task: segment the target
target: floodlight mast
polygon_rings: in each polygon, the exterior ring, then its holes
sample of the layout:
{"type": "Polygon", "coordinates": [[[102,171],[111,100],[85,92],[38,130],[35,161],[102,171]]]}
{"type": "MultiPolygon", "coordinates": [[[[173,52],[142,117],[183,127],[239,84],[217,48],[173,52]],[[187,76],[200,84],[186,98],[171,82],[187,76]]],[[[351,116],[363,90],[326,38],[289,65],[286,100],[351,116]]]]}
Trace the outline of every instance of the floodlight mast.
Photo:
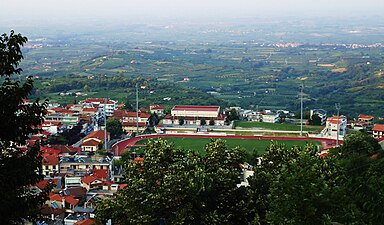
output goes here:
{"type": "Polygon", "coordinates": [[[340,103],[335,103],[335,107],[337,111],[337,127],[336,142],[336,146],[339,146],[339,134],[340,130],[339,125],[339,118],[340,120],[339,116],[339,112],[341,108],[340,103]]]}
{"type": "Polygon", "coordinates": [[[300,103],[301,107],[301,111],[300,124],[300,136],[303,136],[303,93],[304,85],[302,81],[301,86],[301,91],[300,96],[301,96],[300,100],[301,104],[300,103]]]}
{"type": "Polygon", "coordinates": [[[140,133],[139,132],[138,117],[139,117],[138,114],[139,109],[138,108],[138,83],[136,83],[136,134],[140,133]]]}

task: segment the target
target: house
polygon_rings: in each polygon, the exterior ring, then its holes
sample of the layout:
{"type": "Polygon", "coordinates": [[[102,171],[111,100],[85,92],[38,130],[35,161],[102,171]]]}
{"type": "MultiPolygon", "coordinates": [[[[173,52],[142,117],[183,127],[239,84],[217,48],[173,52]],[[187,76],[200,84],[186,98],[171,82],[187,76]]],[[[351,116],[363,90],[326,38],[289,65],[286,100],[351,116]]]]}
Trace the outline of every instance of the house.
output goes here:
{"type": "Polygon", "coordinates": [[[81,187],[81,177],[75,176],[77,177],[71,176],[66,176],[64,179],[64,187],[67,188],[81,187]]]}
{"type": "Polygon", "coordinates": [[[56,121],[48,122],[50,121],[47,121],[43,122],[41,126],[43,131],[49,132],[49,133],[54,135],[58,133],[58,132],[62,126],[61,122],[56,121]]]}
{"type": "Polygon", "coordinates": [[[63,125],[71,129],[74,126],[78,124],[79,120],[79,111],[75,110],[71,110],[65,109],[58,107],[54,108],[51,108],[47,110],[47,113],[45,117],[45,121],[48,122],[59,122],[63,125]]]}
{"type": "Polygon", "coordinates": [[[108,179],[108,170],[106,169],[93,169],[95,170],[90,170],[89,174],[82,178],[82,186],[88,191],[92,189],[102,189],[103,183],[107,181],[108,179]]]}
{"type": "Polygon", "coordinates": [[[99,131],[95,131],[90,134],[83,139],[83,143],[81,145],[82,151],[90,152],[94,152],[98,150],[99,150],[99,146],[104,144],[103,143],[105,142],[105,138],[106,138],[108,142],[110,139],[110,133],[103,130],[97,130],[99,131]]]}
{"type": "Polygon", "coordinates": [[[122,127],[124,131],[128,133],[132,133],[137,131],[137,124],[139,132],[143,132],[147,127],[148,121],[151,116],[150,114],[141,112],[135,113],[137,112],[122,110],[116,110],[113,115],[112,118],[114,118],[118,119],[122,123],[122,127]],[[136,122],[138,119],[138,123],[136,122]]]}
{"type": "Polygon", "coordinates": [[[62,157],[60,159],[60,173],[64,173],[73,175],[74,176],[84,176],[89,173],[90,170],[100,169],[105,170],[103,169],[109,170],[112,162],[112,159],[108,157],[104,158],[97,158],[89,156],[79,155],[74,155],[76,156],[62,157]]]}
{"type": "Polygon", "coordinates": [[[104,116],[104,114],[109,117],[113,115],[114,112],[117,108],[117,101],[112,100],[105,98],[88,98],[79,102],[83,107],[83,109],[86,108],[97,108],[99,113],[100,113],[100,116],[104,116]]]}
{"type": "Polygon", "coordinates": [[[65,210],[65,212],[67,213],[71,213],[75,212],[72,210],[78,205],[79,201],[79,200],[70,195],[60,194],[55,194],[51,193],[49,196],[49,199],[47,203],[49,207],[66,209],[65,210]]]}
{"type": "Polygon", "coordinates": [[[171,114],[166,115],[163,120],[163,125],[193,125],[198,126],[207,125],[224,126],[225,118],[226,118],[224,114],[220,113],[220,106],[186,106],[176,105],[171,110],[171,114]]]}
{"type": "Polygon", "coordinates": [[[149,110],[151,114],[157,113],[156,114],[159,116],[164,116],[165,107],[163,106],[162,106],[155,104],[150,104],[149,107],[150,107],[149,110]]]}
{"type": "Polygon", "coordinates": [[[326,126],[322,132],[326,137],[332,138],[336,138],[343,139],[343,138],[346,134],[347,130],[347,118],[344,116],[334,116],[327,118],[326,125],[326,126]]]}
{"type": "Polygon", "coordinates": [[[42,163],[43,174],[46,176],[52,176],[57,173],[58,173],[59,169],[59,156],[54,154],[53,155],[49,154],[43,154],[43,158],[42,163]]]}
{"type": "Polygon", "coordinates": [[[279,122],[280,118],[278,113],[270,112],[266,112],[261,114],[261,118],[262,122],[269,123],[275,123],[279,122]]]}
{"type": "Polygon", "coordinates": [[[367,115],[361,114],[358,117],[358,121],[367,125],[368,126],[370,126],[372,124],[374,117],[374,116],[367,115]]]}
{"type": "Polygon", "coordinates": [[[96,176],[91,175],[87,175],[81,179],[82,183],[82,187],[83,187],[88,191],[92,189],[100,189],[102,185],[103,181],[101,179],[96,176]]]}
{"type": "Polygon", "coordinates": [[[372,133],[374,138],[378,139],[384,137],[384,124],[375,124],[372,129],[372,132],[374,133],[372,133]]]}

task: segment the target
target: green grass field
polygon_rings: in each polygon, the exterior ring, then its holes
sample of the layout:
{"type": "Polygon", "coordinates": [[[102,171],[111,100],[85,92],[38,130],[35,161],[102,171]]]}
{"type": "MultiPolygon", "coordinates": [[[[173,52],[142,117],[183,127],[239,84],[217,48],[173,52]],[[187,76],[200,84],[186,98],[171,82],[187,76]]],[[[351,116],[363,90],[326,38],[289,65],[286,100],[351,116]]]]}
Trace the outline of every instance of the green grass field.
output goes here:
{"type": "MultiPolygon", "coordinates": [[[[227,145],[231,148],[239,146],[249,153],[256,151],[260,154],[265,153],[266,148],[271,144],[271,140],[242,139],[225,139],[227,145]]],[[[202,155],[206,155],[205,154],[204,146],[211,141],[209,138],[164,138],[167,140],[174,143],[176,146],[181,148],[185,150],[190,150],[195,151],[202,155]]],[[[311,143],[316,146],[320,146],[321,148],[321,143],[316,141],[290,141],[282,140],[280,141],[276,141],[277,143],[284,144],[289,148],[293,146],[303,146],[307,143],[311,143]]],[[[144,147],[135,147],[131,150],[141,154],[144,150],[144,147]]],[[[147,144],[148,139],[144,139],[136,143],[139,145],[147,144]]]]}
{"type": "MultiPolygon", "coordinates": [[[[247,128],[245,129],[253,128],[257,129],[274,130],[294,131],[300,131],[300,126],[298,125],[293,124],[277,123],[267,123],[263,122],[247,121],[236,121],[235,125],[236,129],[247,128]]],[[[320,130],[324,128],[321,126],[312,126],[304,125],[303,128],[304,131],[322,131],[320,130]]]]}

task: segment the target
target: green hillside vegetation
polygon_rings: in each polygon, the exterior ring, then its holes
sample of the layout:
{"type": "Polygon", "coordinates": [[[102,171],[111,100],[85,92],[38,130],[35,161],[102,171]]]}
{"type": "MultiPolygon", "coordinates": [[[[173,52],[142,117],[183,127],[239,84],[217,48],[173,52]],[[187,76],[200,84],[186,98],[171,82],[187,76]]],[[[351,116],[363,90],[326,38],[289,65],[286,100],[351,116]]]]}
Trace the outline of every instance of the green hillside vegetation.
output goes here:
{"type": "Polygon", "coordinates": [[[203,156],[190,151],[185,151],[162,139],[150,140],[147,145],[143,162],[139,163],[131,160],[127,163],[125,179],[127,187],[117,193],[115,198],[108,198],[97,202],[96,211],[96,219],[101,224],[105,224],[108,219],[117,224],[258,224],[262,225],[275,224],[381,224],[384,218],[384,196],[382,190],[384,184],[383,175],[383,151],[377,141],[367,134],[360,132],[347,137],[343,145],[332,150],[326,158],[319,158],[317,149],[312,145],[289,147],[271,142],[260,164],[251,167],[254,174],[247,179],[249,186],[238,186],[243,169],[242,165],[246,156],[244,150],[229,147],[221,140],[213,140],[204,147],[205,155],[203,156]]]}
{"type": "Polygon", "coordinates": [[[160,103],[164,97],[179,96],[183,101],[168,102],[187,104],[206,104],[237,105],[249,109],[286,109],[297,113],[300,107],[299,94],[301,82],[304,84],[304,105],[306,110],[313,108],[323,108],[334,113],[334,103],[338,102],[343,107],[341,112],[354,116],[360,113],[378,115],[384,110],[382,89],[384,82],[382,70],[384,69],[381,48],[369,48],[353,49],[349,48],[305,45],[299,47],[281,48],[252,44],[213,44],[207,47],[191,41],[188,45],[181,42],[170,43],[164,42],[152,43],[130,43],[126,45],[100,42],[84,47],[84,43],[76,43],[68,41],[71,45],[57,44],[51,47],[26,49],[26,59],[23,63],[27,75],[35,75],[40,77],[36,83],[35,97],[47,97],[62,104],[72,98],[56,98],[59,91],[80,91],[92,96],[106,96],[120,100],[133,95],[134,84],[139,80],[146,83],[150,89],[155,89],[155,96],[148,95],[143,91],[140,101],[160,103]]]}

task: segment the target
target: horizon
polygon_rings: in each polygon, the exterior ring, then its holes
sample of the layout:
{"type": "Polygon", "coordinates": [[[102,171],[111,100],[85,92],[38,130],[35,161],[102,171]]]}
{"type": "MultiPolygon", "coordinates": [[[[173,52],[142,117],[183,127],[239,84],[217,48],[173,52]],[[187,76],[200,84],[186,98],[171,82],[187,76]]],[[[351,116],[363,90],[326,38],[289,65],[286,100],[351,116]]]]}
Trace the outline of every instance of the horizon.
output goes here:
{"type": "Polygon", "coordinates": [[[25,2],[21,0],[3,0],[0,4],[0,26],[6,27],[35,26],[47,27],[52,26],[92,25],[97,21],[103,26],[125,24],[185,22],[196,23],[205,23],[253,18],[289,18],[302,19],[309,18],[317,20],[327,19],[340,20],[347,22],[369,20],[369,23],[377,22],[377,17],[381,17],[381,12],[384,7],[384,2],[376,0],[359,1],[355,0],[349,1],[344,0],[338,1],[324,0],[313,2],[302,0],[294,0],[282,2],[277,0],[262,0],[257,2],[249,0],[235,2],[227,0],[222,1],[214,0],[206,1],[198,0],[192,1],[160,0],[156,1],[152,0],[135,0],[127,2],[122,0],[100,1],[83,0],[79,2],[72,0],[61,1],[33,0],[25,2]]]}

